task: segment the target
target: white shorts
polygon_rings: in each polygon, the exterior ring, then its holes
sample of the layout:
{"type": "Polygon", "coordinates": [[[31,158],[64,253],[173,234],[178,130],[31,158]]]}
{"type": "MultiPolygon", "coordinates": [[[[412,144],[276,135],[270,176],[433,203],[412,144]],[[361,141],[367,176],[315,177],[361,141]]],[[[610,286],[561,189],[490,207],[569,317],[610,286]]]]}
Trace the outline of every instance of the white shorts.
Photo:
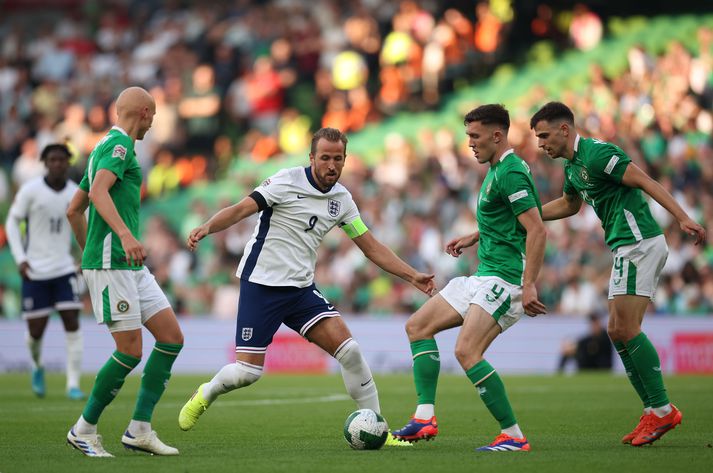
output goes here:
{"type": "Polygon", "coordinates": [[[522,304],[522,288],[507,282],[497,276],[472,276],[468,277],[458,277],[452,280],[440,291],[440,295],[464,318],[471,304],[478,305],[491,315],[500,326],[503,332],[517,322],[524,312],[522,304]]]}
{"type": "Polygon", "coordinates": [[[96,321],[100,324],[106,324],[111,332],[126,331],[138,329],[157,313],[171,305],[153,276],[146,267],[140,270],[96,270],[86,269],[82,271],[88,288],[96,321]]]}
{"type": "Polygon", "coordinates": [[[610,277],[608,299],[612,299],[618,295],[635,295],[653,298],[660,274],[666,262],[668,254],[668,248],[664,236],[660,235],[655,237],[642,240],[633,244],[618,247],[613,254],[614,263],[610,277]]]}

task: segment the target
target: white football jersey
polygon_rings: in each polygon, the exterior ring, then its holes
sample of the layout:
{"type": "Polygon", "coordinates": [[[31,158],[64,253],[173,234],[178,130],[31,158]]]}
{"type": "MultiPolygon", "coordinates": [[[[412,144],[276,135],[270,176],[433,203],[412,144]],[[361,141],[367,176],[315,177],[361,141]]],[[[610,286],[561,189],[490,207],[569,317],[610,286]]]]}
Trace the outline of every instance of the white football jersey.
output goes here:
{"type": "Polygon", "coordinates": [[[36,177],[23,185],[16,195],[9,212],[6,224],[9,245],[16,263],[27,261],[30,266],[29,277],[33,280],[46,280],[75,272],[75,263],[71,253],[71,228],[65,213],[78,186],[70,179],[62,190],[56,191],[47,185],[43,177],[36,177]],[[19,223],[26,220],[26,229],[24,239],[21,234],[19,223]]]}
{"type": "Polygon", "coordinates": [[[345,227],[360,219],[359,211],[349,191],[338,182],[328,192],[322,192],[313,181],[310,168],[296,167],[282,170],[254,190],[264,198],[267,207],[259,213],[259,218],[251,239],[247,244],[236,274],[239,278],[255,283],[270,286],[308,287],[313,281],[318,249],[325,235],[335,226],[345,227]]]}

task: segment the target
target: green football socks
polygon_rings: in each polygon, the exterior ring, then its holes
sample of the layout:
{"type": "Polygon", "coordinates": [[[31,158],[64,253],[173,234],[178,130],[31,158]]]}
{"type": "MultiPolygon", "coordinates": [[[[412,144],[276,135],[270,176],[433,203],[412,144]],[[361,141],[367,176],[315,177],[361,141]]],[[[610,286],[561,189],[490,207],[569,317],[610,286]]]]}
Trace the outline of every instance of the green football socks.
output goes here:
{"type": "Polygon", "coordinates": [[[644,408],[650,407],[646,390],[636,367],[628,351],[624,342],[612,342],[623,363],[628,379],[636,391],[643,403],[644,408]]]}
{"type": "Polygon", "coordinates": [[[145,366],[141,382],[141,385],[132,419],[139,421],[150,422],[155,407],[165,390],[171,375],[171,369],[183,345],[157,342],[145,366]]]}
{"type": "Polygon", "coordinates": [[[627,342],[625,346],[633,365],[638,373],[641,380],[649,402],[649,407],[656,408],[668,405],[669,401],[663,381],[660,364],[660,360],[655,348],[646,335],[642,332],[635,337],[627,342]]]}
{"type": "Polygon", "coordinates": [[[99,371],[96,378],[92,391],[82,414],[83,418],[90,424],[96,425],[101,414],[107,405],[111,403],[116,396],[123,385],[126,377],[139,363],[140,359],[127,354],[115,351],[109,359],[99,371]]]}
{"type": "Polygon", "coordinates": [[[481,398],[492,415],[499,423],[502,429],[506,429],[516,424],[517,422],[507,396],[503,382],[493,367],[486,360],[482,360],[466,371],[466,375],[475,386],[481,398]]]}
{"type": "Polygon", "coordinates": [[[435,339],[427,339],[415,341],[410,344],[413,357],[413,365],[414,381],[418,398],[418,404],[435,404],[436,392],[440,367],[440,358],[438,348],[435,339]]]}

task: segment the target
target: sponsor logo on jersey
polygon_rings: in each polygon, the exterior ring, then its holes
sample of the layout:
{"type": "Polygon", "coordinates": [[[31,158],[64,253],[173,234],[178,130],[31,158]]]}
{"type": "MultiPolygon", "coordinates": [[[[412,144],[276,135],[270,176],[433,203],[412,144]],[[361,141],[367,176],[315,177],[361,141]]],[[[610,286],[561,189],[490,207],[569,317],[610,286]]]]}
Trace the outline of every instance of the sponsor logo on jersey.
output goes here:
{"type": "Polygon", "coordinates": [[[122,300],[118,302],[116,307],[119,312],[124,313],[128,311],[130,307],[129,303],[124,300],[122,300]]]}
{"type": "Polygon", "coordinates": [[[251,327],[247,327],[242,329],[241,337],[243,341],[247,341],[251,339],[253,335],[253,328],[251,327]]]}
{"type": "Polygon", "coordinates": [[[488,194],[490,193],[492,185],[492,181],[490,181],[487,186],[486,189],[485,193],[488,194]]]}
{"type": "Polygon", "coordinates": [[[337,217],[340,214],[341,204],[338,200],[328,199],[328,211],[329,215],[333,217],[337,217]]]}
{"type": "Polygon", "coordinates": [[[124,146],[117,144],[114,148],[112,152],[112,157],[114,158],[118,158],[122,160],[124,160],[126,156],[127,150],[124,146]]]}
{"type": "Polygon", "coordinates": [[[298,194],[296,194],[297,199],[303,199],[307,197],[306,195],[298,194]]]}
{"type": "Polygon", "coordinates": [[[271,179],[267,178],[269,179],[264,180],[261,185],[262,187],[266,187],[267,186],[271,183],[271,179]]]}

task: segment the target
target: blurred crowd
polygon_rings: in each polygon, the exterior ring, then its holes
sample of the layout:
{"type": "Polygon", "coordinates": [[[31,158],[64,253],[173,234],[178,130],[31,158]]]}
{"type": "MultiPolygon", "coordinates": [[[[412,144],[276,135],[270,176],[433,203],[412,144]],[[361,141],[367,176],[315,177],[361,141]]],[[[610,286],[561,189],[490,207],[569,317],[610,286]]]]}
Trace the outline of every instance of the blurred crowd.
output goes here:
{"type": "MultiPolygon", "coordinates": [[[[187,8],[179,2],[113,2],[100,10],[90,1],[74,12],[23,23],[23,10],[0,21],[0,200],[6,208],[15,188],[44,170],[37,157],[44,145],[57,140],[68,142],[75,152],[74,177],[80,177],[88,153],[111,125],[115,93],[130,83],[148,88],[158,103],[153,129],[136,148],[145,174],[147,199],[199,182],[219,180],[229,175],[248,190],[256,184],[256,176],[229,172],[238,160],[266,161],[272,156],[304,152],[313,129],[331,125],[351,134],[400,110],[422,111],[436,107],[442,96],[490,70],[498,62],[514,14],[507,0],[482,1],[463,11],[447,2],[354,0],[350,2],[281,0],[258,2],[242,1],[196,4],[187,8]]],[[[562,164],[541,156],[528,124],[531,114],[547,100],[560,99],[574,108],[580,132],[618,144],[643,168],[666,187],[696,220],[713,230],[713,150],[711,144],[713,87],[712,32],[701,28],[695,52],[675,42],[660,56],[650,56],[642,47],[629,50],[629,68],[618,77],[608,78],[595,66],[585,94],[563,89],[556,98],[535,86],[511,108],[510,141],[531,166],[543,203],[561,195],[562,164]]],[[[456,275],[470,274],[478,264],[474,249],[455,259],[442,251],[448,240],[474,230],[475,197],[487,169],[474,162],[462,131],[445,128],[422,130],[414,142],[395,132],[386,136],[384,159],[370,167],[359,155],[349,155],[342,181],[355,197],[365,222],[378,238],[417,269],[436,272],[439,288],[456,275]]],[[[209,204],[197,199],[176,228],[158,214],[148,219],[144,233],[151,269],[172,298],[178,313],[234,317],[239,286],[233,275],[255,222],[254,218],[203,241],[198,253],[190,253],[182,243],[189,230],[232,201],[209,204]]],[[[603,232],[591,208],[586,205],[576,217],[549,224],[548,252],[538,287],[549,311],[580,318],[605,308],[611,256],[603,244],[603,232]]],[[[383,274],[337,229],[328,236],[318,258],[316,284],[343,313],[409,313],[423,303],[423,297],[401,281],[383,274]]],[[[713,246],[695,247],[666,212],[652,202],[653,213],[666,232],[670,253],[652,311],[670,314],[713,314],[713,246]]],[[[551,10],[543,8],[532,23],[533,34],[588,50],[602,38],[600,18],[583,8],[575,9],[568,27],[556,29],[551,10]]]]}

